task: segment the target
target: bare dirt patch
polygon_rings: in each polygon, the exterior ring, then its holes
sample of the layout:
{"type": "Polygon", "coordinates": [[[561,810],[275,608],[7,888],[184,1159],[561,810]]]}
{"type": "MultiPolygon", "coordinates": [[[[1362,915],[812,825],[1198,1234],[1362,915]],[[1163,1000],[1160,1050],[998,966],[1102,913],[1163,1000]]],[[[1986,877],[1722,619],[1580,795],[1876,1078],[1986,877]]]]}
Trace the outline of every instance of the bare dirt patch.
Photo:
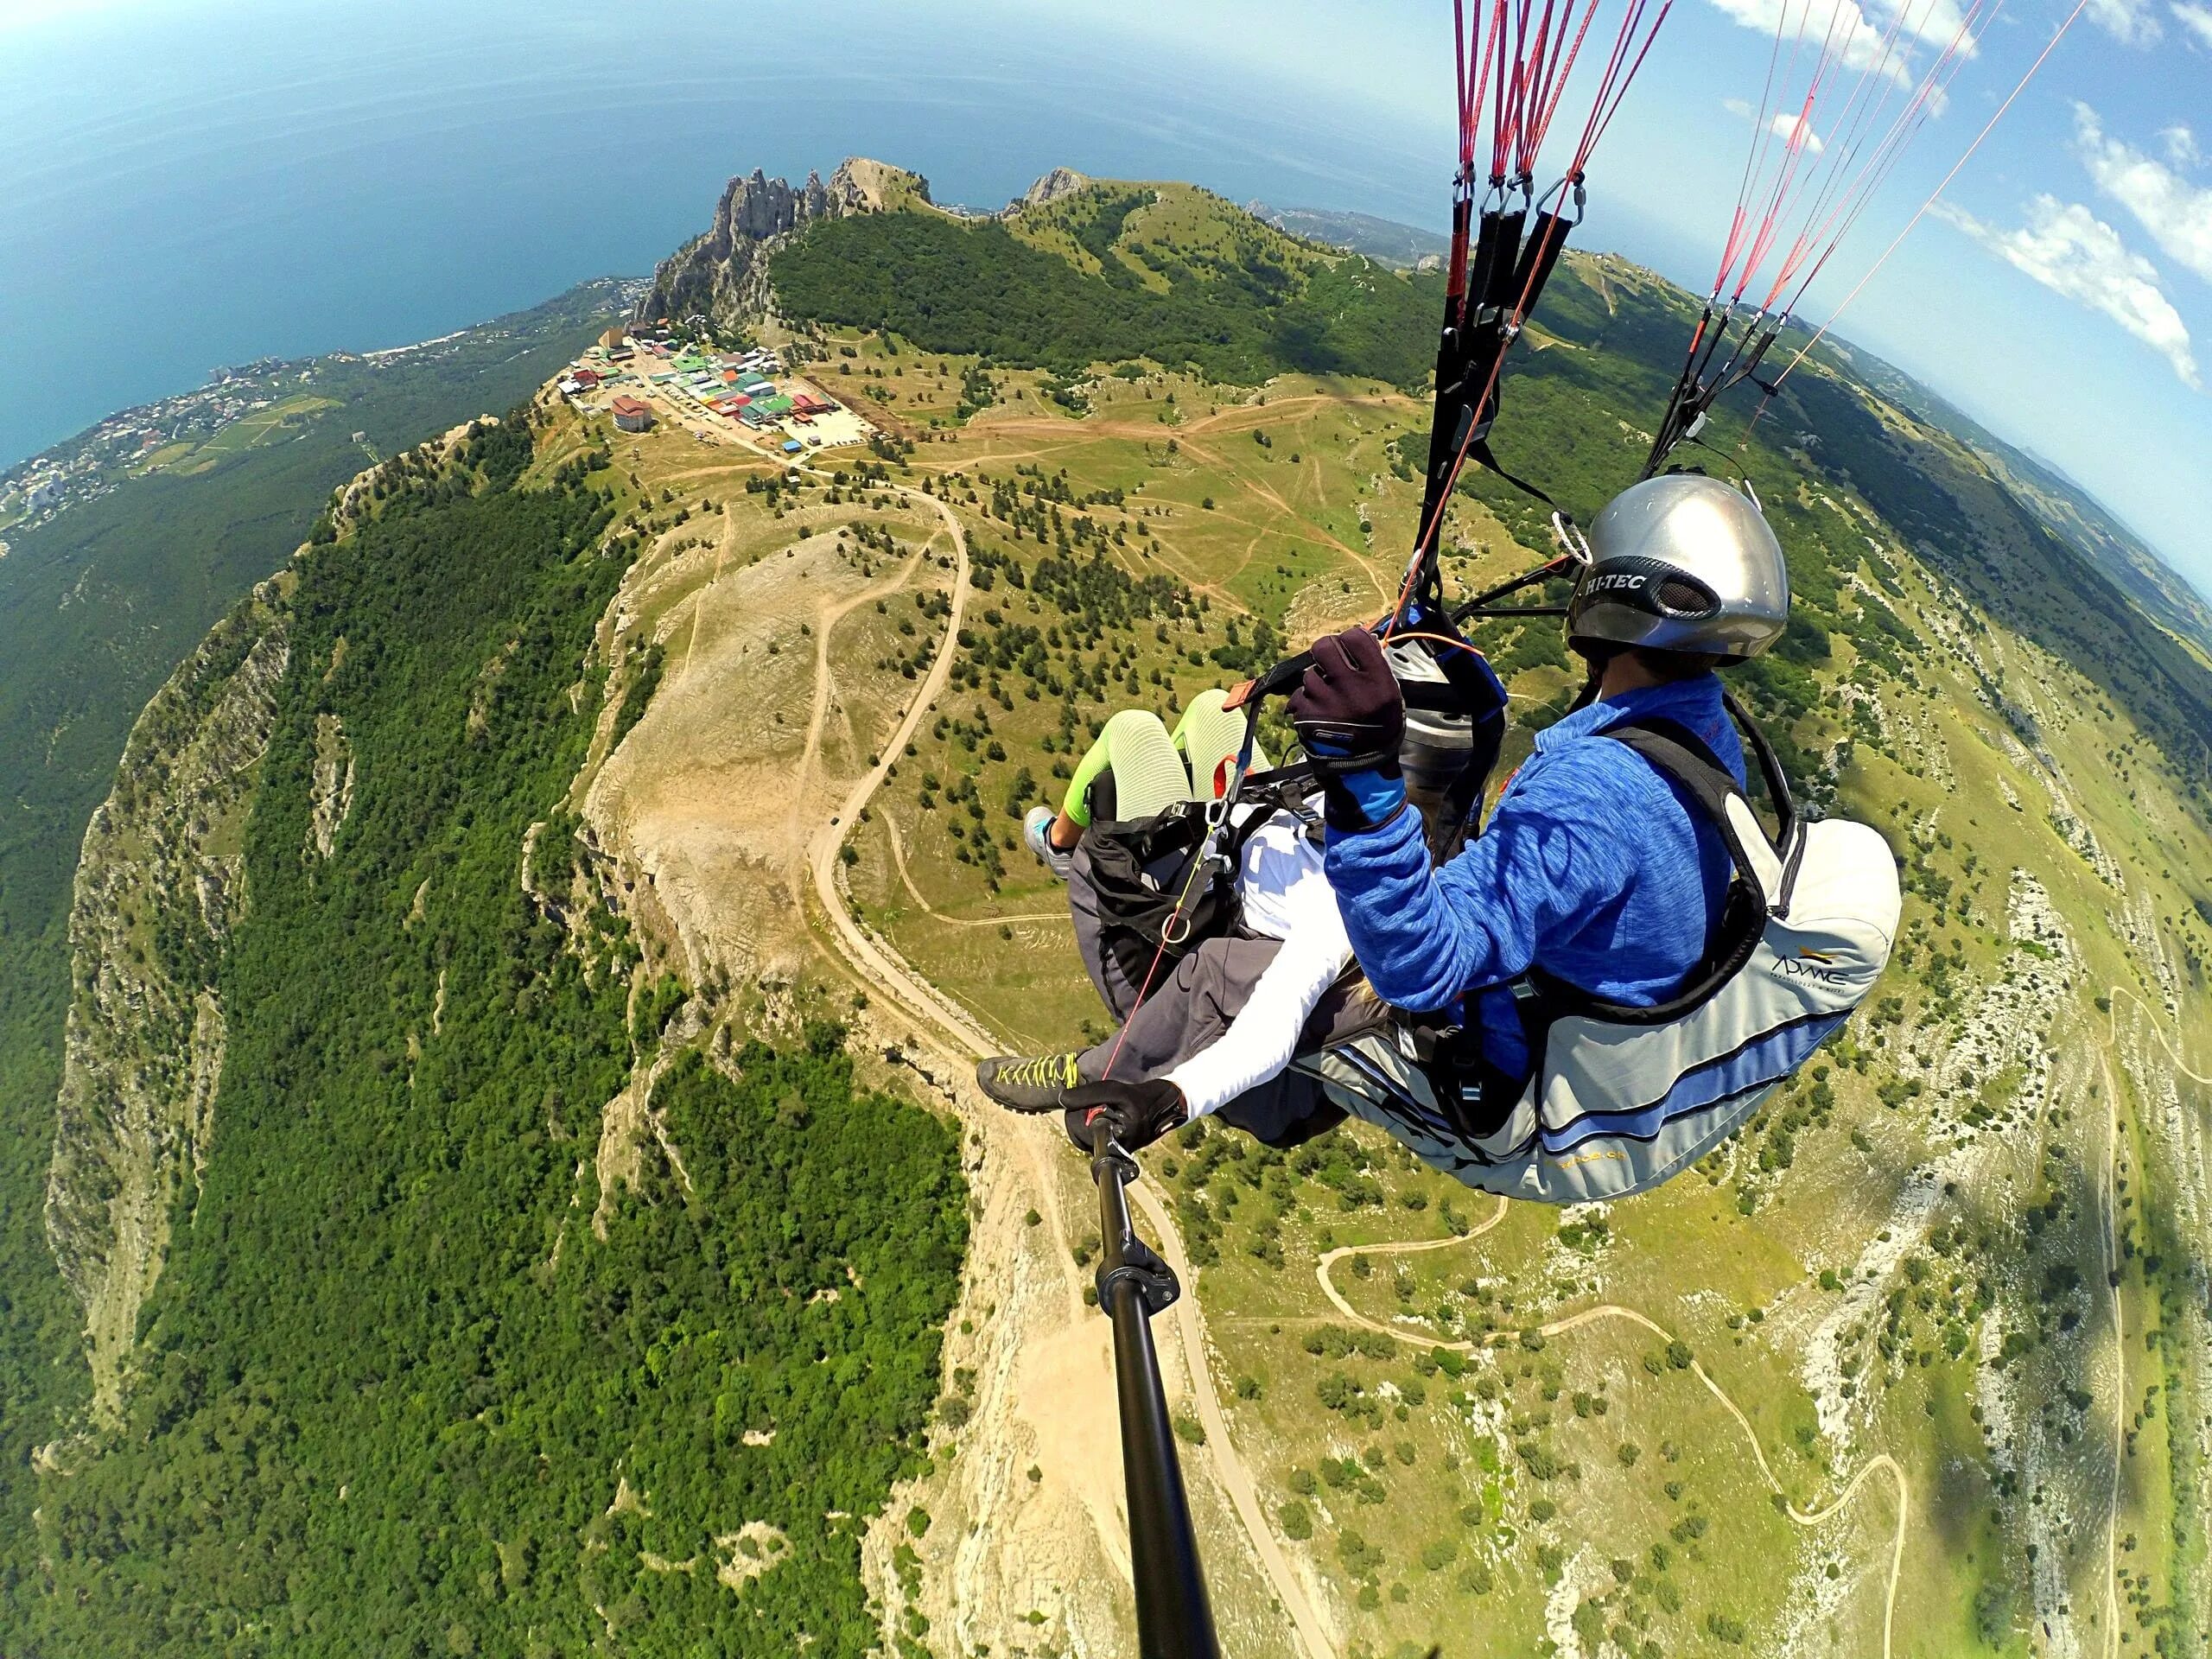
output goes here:
{"type": "Polygon", "coordinates": [[[825,736],[860,745],[887,720],[891,691],[823,671],[836,626],[853,608],[900,586],[897,578],[867,581],[838,556],[835,536],[816,534],[741,567],[694,549],[691,591],[671,601],[665,566],[620,601],[641,618],[657,607],[656,639],[669,654],[669,670],[645,715],[591,781],[583,809],[605,844],[635,868],[677,936],[693,977],[716,965],[734,976],[794,972],[810,956],[794,894],[804,871],[806,836],[844,782],[822,764],[825,736]]]}

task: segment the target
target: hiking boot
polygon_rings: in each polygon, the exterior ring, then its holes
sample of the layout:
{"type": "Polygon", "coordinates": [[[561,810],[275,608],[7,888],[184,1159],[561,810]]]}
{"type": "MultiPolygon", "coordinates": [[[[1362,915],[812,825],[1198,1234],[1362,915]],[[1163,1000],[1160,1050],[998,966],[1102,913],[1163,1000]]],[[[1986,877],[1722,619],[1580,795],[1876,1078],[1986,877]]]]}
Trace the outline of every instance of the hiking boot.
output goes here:
{"type": "Polygon", "coordinates": [[[1031,1058],[1003,1057],[985,1059],[976,1064],[976,1079],[983,1094],[999,1104],[1020,1112],[1042,1112],[1064,1106],[1064,1093],[1082,1084],[1078,1070],[1079,1052],[1071,1052],[1031,1058]]]}
{"type": "Polygon", "coordinates": [[[1051,841],[1050,831],[1058,816],[1052,807],[1040,804],[1031,808],[1023,822],[1023,839],[1029,849],[1055,877],[1064,881],[1069,880],[1073,854],[1057,849],[1051,841]]]}

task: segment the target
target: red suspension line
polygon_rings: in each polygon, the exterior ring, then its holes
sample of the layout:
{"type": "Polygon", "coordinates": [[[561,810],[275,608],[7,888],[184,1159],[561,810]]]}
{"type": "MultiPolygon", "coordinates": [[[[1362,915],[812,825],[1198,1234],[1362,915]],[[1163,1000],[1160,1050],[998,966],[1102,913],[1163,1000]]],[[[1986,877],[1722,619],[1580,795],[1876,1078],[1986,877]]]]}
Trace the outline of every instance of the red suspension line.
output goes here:
{"type": "Polygon", "coordinates": [[[1749,217],[1756,163],[1761,153],[1760,135],[1769,130],[1770,114],[1776,95],[1776,73],[1787,20],[1787,1],[1778,16],[1762,97],[1754,118],[1754,141],[1747,147],[1745,168],[1724,252],[1709,297],[1717,302],[1732,268],[1749,217]]]}
{"type": "MultiPolygon", "coordinates": [[[[1530,139],[1523,168],[1524,172],[1533,172],[1536,155],[1553,122],[1572,73],[1597,13],[1594,3],[1586,9],[1575,39],[1555,73],[1552,90],[1542,113],[1541,123],[1530,139]]],[[[1618,58],[1622,37],[1617,37],[1613,56],[1618,58]]],[[[1603,99],[1605,85],[1601,79],[1599,99],[1603,99]]],[[[1632,3],[1628,15],[1633,16],[1637,8],[1632,3]]],[[[1593,118],[1600,104],[1592,103],[1593,118]]]]}
{"type": "MultiPolygon", "coordinates": [[[[1789,308],[1792,309],[1853,230],[1863,213],[1894,169],[1913,138],[1931,116],[1936,94],[1946,90],[1963,65],[1965,46],[1986,0],[1973,0],[1951,40],[1891,124],[1859,172],[1831,209],[1827,220],[1804,239],[1806,251],[1821,250],[1790,296],[1789,308]]],[[[1788,264],[1776,283],[1776,296],[1796,272],[1788,264]]],[[[2004,0],[1997,0],[1988,16],[1992,22],[2002,12],[2004,0]]]]}
{"type": "Polygon", "coordinates": [[[1494,184],[1507,178],[1511,165],[1525,97],[1529,4],[1523,0],[1515,12],[1515,24],[1510,53],[1502,54],[1498,67],[1499,98],[1494,114],[1494,137],[1491,177],[1494,184]]]}
{"type": "MultiPolygon", "coordinates": [[[[1468,142],[1465,156],[1466,166],[1471,170],[1476,137],[1478,134],[1481,106],[1491,79],[1493,63],[1502,71],[1504,34],[1508,11],[1507,0],[1494,0],[1490,8],[1490,25],[1486,31],[1476,76],[1470,88],[1471,106],[1468,116],[1468,142]]],[[[1501,80],[1499,96],[1503,96],[1501,80]]]]}
{"type": "MultiPolygon", "coordinates": [[[[1750,187],[1745,199],[1745,232],[1735,251],[1739,258],[1746,256],[1768,214],[1757,205],[1771,198],[1766,179],[1767,156],[1772,149],[1781,102],[1795,77],[1796,66],[1802,49],[1813,0],[1807,0],[1799,18],[1788,60],[1775,87],[1773,104],[1761,107],[1753,139],[1750,187]]],[[[1789,0],[1784,0],[1777,24],[1777,49],[1783,34],[1789,32],[1789,0]]],[[[1736,267],[1733,259],[1723,270],[1721,281],[1716,288],[1716,298],[1736,267]]],[[[1739,283],[1736,292],[1739,296],[1744,284],[1739,283]]]]}
{"type": "Polygon", "coordinates": [[[1751,279],[1768,257],[1786,209],[1790,188],[1805,155],[1812,132],[1811,118],[1816,88],[1808,90],[1783,149],[1783,163],[1777,171],[1773,195],[1753,238],[1735,289],[1730,298],[1732,305],[1740,301],[1751,279]]]}
{"type": "Polygon", "coordinates": [[[1548,55],[1540,44],[1537,72],[1532,85],[1530,105],[1524,120],[1516,161],[1519,175],[1524,179],[1533,176],[1538,155],[1595,13],[1594,2],[1584,10],[1581,22],[1569,47],[1569,29],[1573,21],[1575,0],[1567,0],[1559,17],[1556,33],[1549,35],[1548,55]]]}
{"type": "Polygon", "coordinates": [[[1849,32],[1842,36],[1847,51],[1839,51],[1839,29],[1847,15],[1855,20],[1862,16],[1852,0],[1834,0],[1827,27],[1807,85],[1803,101],[1786,139],[1770,204],[1752,242],[1731,303],[1738,302],[1771,252],[1781,225],[1792,215],[1796,197],[1802,188],[1805,159],[1816,138],[1812,123],[1822,86],[1833,67],[1847,55],[1849,32]]]}
{"type": "MultiPolygon", "coordinates": [[[[1827,143],[1831,158],[1806,219],[1808,224],[1821,217],[1829,206],[1837,186],[1849,170],[1873,121],[1898,86],[1898,77],[1890,73],[1890,65],[1911,12],[1910,0],[1906,0],[1894,11],[1877,55],[1862,71],[1841,119],[1834,129],[1827,143]],[[1879,97],[1868,96],[1878,87],[1879,97]]],[[[1931,11],[1936,0],[1927,0],[1931,11]]]]}
{"type": "Polygon", "coordinates": [[[1631,58],[1628,54],[1629,45],[1648,5],[1648,0],[1634,0],[1600,80],[1599,93],[1567,176],[1579,182],[1594,150],[1625,97],[1629,86],[1641,67],[1670,10],[1673,0],[1661,0],[1658,12],[1631,58]]]}
{"type": "MultiPolygon", "coordinates": [[[[1524,178],[1530,174],[1595,16],[1598,0],[1591,0],[1569,46],[1565,42],[1578,0],[1566,0],[1565,12],[1555,12],[1556,0],[1547,0],[1535,35],[1539,73],[1529,73],[1529,17],[1533,0],[1494,0],[1488,34],[1472,81],[1465,79],[1464,0],[1455,0],[1455,67],[1461,88],[1462,172],[1471,166],[1484,86],[1494,68],[1496,99],[1492,111],[1492,185],[1503,185],[1508,160],[1518,160],[1524,178]],[[1510,6],[1513,52],[1504,50],[1510,6]]],[[[1661,0],[1648,29],[1643,24],[1651,0],[1630,0],[1602,73],[1569,170],[1545,196],[1537,218],[1539,241],[1528,250],[1522,289],[1499,326],[1504,339],[1470,409],[1482,410],[1496,391],[1510,346],[1526,321],[1540,275],[1567,228],[1560,212],[1582,181],[1588,162],[1645,60],[1674,0],[1661,0]]],[[[1478,424],[1471,421],[1450,466],[1435,507],[1422,526],[1384,634],[1402,619],[1425,563],[1422,552],[1435,534],[1475,442],[1478,424]]]]}
{"type": "Polygon", "coordinates": [[[2086,8],[2089,0],[2077,0],[2074,7],[2009,94],[1903,228],[1773,383],[1777,389],[1827,335],[1840,317],[1934,206],[2028,86],[2086,8]]]}
{"type": "MultiPolygon", "coordinates": [[[[1423,525],[1383,637],[1387,639],[1403,614],[1425,563],[1421,553],[1439,529],[1457,480],[1472,448],[1478,427],[1471,422],[1453,459],[1434,509],[1423,525]]],[[[1500,378],[1510,346],[1526,318],[1538,273],[1543,269],[1545,248],[1525,262],[1529,271],[1504,325],[1505,346],[1497,353],[1482,389],[1470,406],[1478,411],[1486,404],[1500,378]]],[[[1554,238],[1565,233],[1556,218],[1541,219],[1543,236],[1554,238]]],[[[1544,198],[1546,203],[1563,203],[1570,184],[1564,179],[1544,198]]]]}

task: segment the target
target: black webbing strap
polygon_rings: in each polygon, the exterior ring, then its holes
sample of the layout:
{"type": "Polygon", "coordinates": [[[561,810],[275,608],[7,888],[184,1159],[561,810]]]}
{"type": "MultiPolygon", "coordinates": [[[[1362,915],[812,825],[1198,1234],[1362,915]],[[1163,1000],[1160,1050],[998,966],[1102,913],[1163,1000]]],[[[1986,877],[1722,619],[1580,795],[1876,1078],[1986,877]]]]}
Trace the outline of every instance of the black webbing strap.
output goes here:
{"type": "MultiPolygon", "coordinates": [[[[1680,1019],[1706,1002],[1745,964],[1763,936],[1771,904],[1727,803],[1745,797],[1732,774],[1705,742],[1678,722],[1660,717],[1622,721],[1594,734],[1623,743],[1647,761],[1662,777],[1679,785],[1720,836],[1736,872],[1702,959],[1676,995],[1654,1006],[1627,1005],[1605,1000],[1535,966],[1527,978],[1538,993],[1545,1023],[1567,1015],[1586,1015],[1619,1024],[1654,1026],[1680,1019]]],[[[1772,906],[1785,906],[1802,842],[1795,808],[1767,741],[1730,696],[1723,702],[1738,724],[1764,775],[1783,828],[1778,843],[1767,849],[1783,869],[1781,891],[1770,898],[1772,906]]]]}
{"type": "Polygon", "coordinates": [[[1564,512],[1547,493],[1533,483],[1507,470],[1497,459],[1486,436],[1477,440],[1468,447],[1467,455],[1500,478],[1556,512],[1564,512]]]}
{"type": "Polygon", "coordinates": [[[1522,250],[1521,260],[1515,275],[1515,293],[1527,296],[1522,317],[1534,311],[1535,302],[1556,266],[1569,231],[1577,221],[1548,211],[1537,213],[1532,231],[1522,250]]]}

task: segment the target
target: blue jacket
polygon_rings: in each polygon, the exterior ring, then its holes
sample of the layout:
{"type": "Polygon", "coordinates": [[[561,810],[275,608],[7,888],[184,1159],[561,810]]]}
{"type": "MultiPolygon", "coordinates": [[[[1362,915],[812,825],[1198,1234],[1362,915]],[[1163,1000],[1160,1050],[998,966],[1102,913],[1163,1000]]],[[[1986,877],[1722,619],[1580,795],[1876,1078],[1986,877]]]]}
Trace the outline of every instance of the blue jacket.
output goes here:
{"type": "Polygon", "coordinates": [[[1412,1012],[1446,1012],[1482,1028],[1486,1058],[1512,1076],[1526,1075],[1530,1058],[1510,991],[1470,995],[1507,985],[1534,965],[1605,999],[1648,1007],[1675,993],[1701,957],[1726,892],[1732,868],[1719,836],[1653,766],[1624,745],[1592,735],[1629,716],[1667,717],[1697,734],[1743,783],[1744,751],[1723,706],[1718,676],[1709,674],[1590,704],[1536,735],[1533,755],[1511,779],[1485,830],[1442,868],[1431,868],[1417,814],[1408,810],[1371,830],[1329,832],[1325,864],[1360,967],[1383,1001],[1412,1012]]]}

